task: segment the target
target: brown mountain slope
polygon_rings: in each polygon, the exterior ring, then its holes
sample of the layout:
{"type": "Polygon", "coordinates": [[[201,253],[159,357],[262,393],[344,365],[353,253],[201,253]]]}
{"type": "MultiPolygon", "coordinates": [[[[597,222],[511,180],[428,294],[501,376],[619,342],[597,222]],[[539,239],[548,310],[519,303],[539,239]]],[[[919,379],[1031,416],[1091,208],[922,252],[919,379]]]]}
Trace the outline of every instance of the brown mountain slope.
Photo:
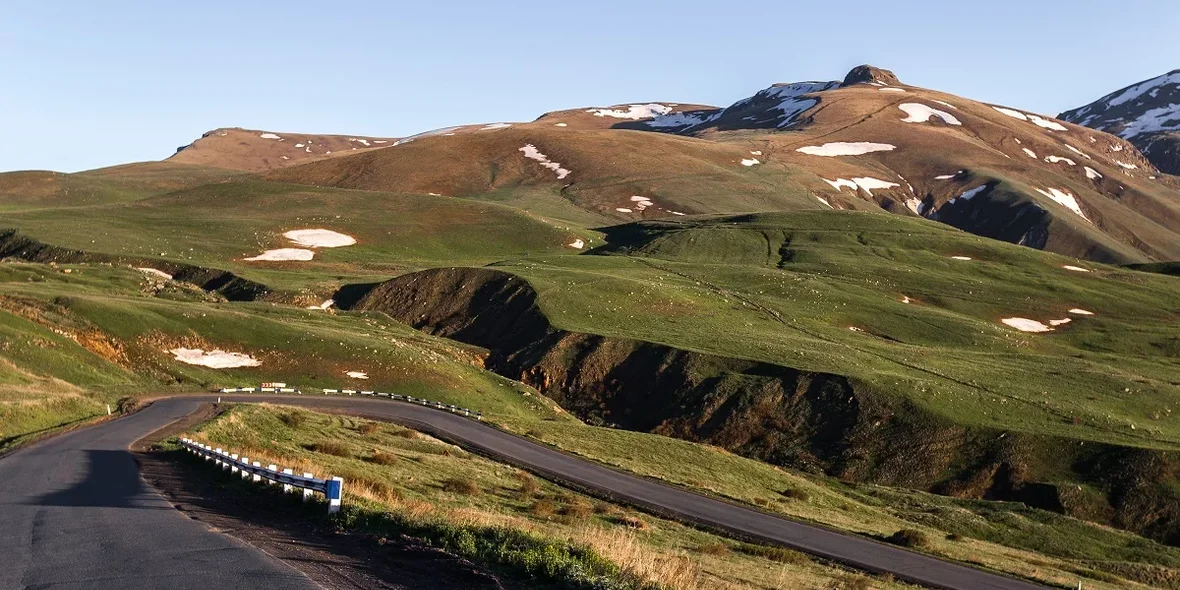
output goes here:
{"type": "MultiPolygon", "coordinates": [[[[539,122],[492,129],[480,128],[430,136],[384,149],[272,171],[265,176],[271,180],[348,188],[494,198],[508,191],[536,193],[539,198],[563,203],[592,214],[598,222],[726,211],[773,211],[823,208],[797,179],[806,176],[804,171],[781,163],[757,168],[741,164],[750,151],[739,145],[671,135],[611,129],[580,129],[539,122]]],[[[856,207],[878,209],[874,203],[861,202],[856,207]]]]}
{"type": "Polygon", "coordinates": [[[273,132],[235,128],[223,128],[210,131],[189,145],[181,147],[167,160],[172,162],[254,172],[280,168],[294,164],[349,152],[373,149],[391,144],[396,139],[360,136],[324,135],[273,132]]]}
{"type": "Polygon", "coordinates": [[[1125,261],[1143,258],[1174,259],[1180,255],[1180,193],[1156,178],[1157,172],[1133,146],[1120,138],[1023,111],[990,105],[943,93],[899,84],[890,72],[865,67],[853,72],[844,83],[816,82],[774,86],[727,108],[626,124],[621,127],[678,133],[720,142],[756,147],[762,162],[784,162],[815,172],[814,193],[839,209],[850,196],[874,201],[887,210],[932,218],[978,234],[1096,260],[1125,261]]]}
{"type": "Polygon", "coordinates": [[[901,84],[891,72],[862,65],[841,81],[776,85],[723,109],[667,103],[648,103],[550,113],[531,123],[462,126],[433,131],[393,143],[390,148],[272,171],[269,179],[350,188],[431,193],[524,202],[513,194],[529,193],[528,203],[539,212],[573,218],[577,210],[595,220],[628,220],[700,213],[727,213],[822,208],[875,210],[926,217],[981,235],[1083,258],[1109,262],[1180,259],[1180,195],[1131,144],[1121,138],[1040,115],[901,84]]]}

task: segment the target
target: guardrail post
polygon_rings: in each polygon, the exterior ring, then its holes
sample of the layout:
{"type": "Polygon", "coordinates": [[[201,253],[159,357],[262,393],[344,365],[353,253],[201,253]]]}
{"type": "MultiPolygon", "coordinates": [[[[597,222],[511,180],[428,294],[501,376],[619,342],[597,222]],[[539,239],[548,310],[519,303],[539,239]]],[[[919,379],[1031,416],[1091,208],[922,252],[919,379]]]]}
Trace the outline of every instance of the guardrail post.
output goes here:
{"type": "Polygon", "coordinates": [[[228,464],[222,460],[223,452],[223,448],[216,448],[215,451],[217,458],[215,461],[215,464],[220,466],[224,469],[228,469],[228,464]]]}
{"type": "MultiPolygon", "coordinates": [[[[239,473],[239,468],[236,463],[231,463],[231,468],[230,466],[231,473],[239,473]]],[[[238,460],[238,454],[231,454],[230,457],[235,462],[238,460]]]]}
{"type": "MultiPolygon", "coordinates": [[[[291,484],[285,483],[283,485],[283,493],[290,493],[293,488],[291,484]]],[[[282,470],[283,475],[293,475],[293,469],[287,468],[282,470]]]]}
{"type": "MultiPolygon", "coordinates": [[[[246,479],[249,475],[249,470],[242,468],[240,472],[242,479],[246,479]]],[[[243,456],[240,460],[244,465],[249,465],[249,457],[243,456]]]]}
{"type": "MultiPolygon", "coordinates": [[[[256,473],[252,473],[252,482],[258,482],[262,479],[260,475],[256,473]]],[[[257,469],[261,469],[261,462],[255,461],[251,463],[251,466],[257,469]]]]}
{"type": "Polygon", "coordinates": [[[343,478],[333,476],[327,482],[326,495],[329,504],[328,513],[338,513],[341,507],[343,478]]]}
{"type": "MultiPolygon", "coordinates": [[[[313,490],[305,488],[301,491],[303,491],[303,501],[308,502],[312,498],[313,490]]],[[[303,477],[308,478],[313,478],[314,474],[306,472],[303,475],[303,477]]]]}
{"type": "MultiPolygon", "coordinates": [[[[268,465],[268,470],[276,474],[278,473],[277,465],[273,464],[268,465]]],[[[274,485],[276,482],[272,479],[267,479],[268,485],[274,485]]]]}

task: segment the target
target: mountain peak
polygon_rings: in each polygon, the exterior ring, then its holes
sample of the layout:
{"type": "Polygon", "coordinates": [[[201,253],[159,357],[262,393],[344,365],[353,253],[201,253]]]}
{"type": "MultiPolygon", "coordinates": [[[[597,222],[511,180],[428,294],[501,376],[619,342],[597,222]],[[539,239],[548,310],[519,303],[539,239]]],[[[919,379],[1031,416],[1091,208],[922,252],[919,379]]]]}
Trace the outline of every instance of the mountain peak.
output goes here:
{"type": "Polygon", "coordinates": [[[889,70],[880,68],[866,64],[855,67],[848,73],[843,82],[845,86],[861,83],[872,83],[874,82],[889,85],[900,85],[901,83],[893,72],[889,70]]]}

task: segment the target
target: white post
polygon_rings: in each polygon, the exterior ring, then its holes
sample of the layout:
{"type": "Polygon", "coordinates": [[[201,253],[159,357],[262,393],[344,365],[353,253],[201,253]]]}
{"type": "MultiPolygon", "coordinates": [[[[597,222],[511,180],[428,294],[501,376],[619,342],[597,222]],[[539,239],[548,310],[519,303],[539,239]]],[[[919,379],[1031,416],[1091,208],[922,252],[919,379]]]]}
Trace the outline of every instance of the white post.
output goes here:
{"type": "MultiPolygon", "coordinates": [[[[240,472],[243,480],[244,479],[248,478],[249,474],[248,470],[244,469],[241,469],[240,472]]],[[[245,456],[241,457],[241,462],[249,466],[249,458],[245,456]]]]}
{"type": "Polygon", "coordinates": [[[210,449],[209,445],[202,444],[201,447],[203,451],[202,455],[207,462],[213,459],[209,454],[210,449]]]}
{"type": "Polygon", "coordinates": [[[331,514],[339,512],[341,508],[343,477],[332,476],[329,482],[326,495],[329,503],[328,512],[331,514]]]}
{"type": "MultiPolygon", "coordinates": [[[[303,501],[307,502],[311,500],[313,493],[312,489],[303,488],[303,501]]],[[[309,478],[313,478],[315,474],[305,472],[302,477],[309,478]]]]}
{"type": "Polygon", "coordinates": [[[109,417],[112,413],[112,411],[110,405],[110,404],[106,404],[107,414],[109,417]]]}
{"type": "MultiPolygon", "coordinates": [[[[252,474],[252,482],[258,482],[262,480],[261,476],[255,473],[256,474],[252,474]]],[[[251,463],[252,467],[257,468],[261,468],[261,462],[255,461],[251,463]]]]}
{"type": "MultiPolygon", "coordinates": [[[[285,483],[283,485],[283,493],[290,493],[293,489],[291,484],[285,483]]],[[[282,470],[283,475],[293,475],[293,469],[287,468],[282,470]]]]}
{"type": "MultiPolygon", "coordinates": [[[[237,473],[240,471],[238,466],[235,464],[231,464],[231,473],[237,473]]],[[[238,454],[232,454],[231,453],[230,458],[236,461],[238,458],[238,454]]]]}
{"type": "Polygon", "coordinates": [[[216,455],[215,464],[223,467],[223,469],[227,468],[227,464],[222,461],[221,457],[223,454],[223,448],[216,448],[215,451],[216,455]]]}
{"type": "MultiPolygon", "coordinates": [[[[277,465],[271,463],[268,467],[268,471],[274,473],[278,473],[277,465]]],[[[268,485],[274,485],[276,482],[272,479],[268,479],[268,485]]]]}

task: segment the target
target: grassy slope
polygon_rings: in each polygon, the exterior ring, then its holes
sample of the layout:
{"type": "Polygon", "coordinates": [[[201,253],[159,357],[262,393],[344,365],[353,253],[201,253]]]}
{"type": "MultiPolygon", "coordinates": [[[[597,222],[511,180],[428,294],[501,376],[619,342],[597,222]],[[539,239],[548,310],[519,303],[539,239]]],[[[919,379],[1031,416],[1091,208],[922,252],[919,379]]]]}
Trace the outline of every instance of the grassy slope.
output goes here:
{"type": "MultiPolygon", "coordinates": [[[[880,500],[881,488],[846,488],[826,478],[797,474],[701,445],[653,435],[584,426],[565,415],[531,389],[479,369],[470,363],[478,351],[425,335],[398,324],[359,314],[334,315],[268,304],[229,304],[187,300],[184,293],[143,294],[143,277],[129,270],[90,264],[54,269],[39,265],[7,264],[0,291],[13,309],[40,311],[39,322],[21,324],[35,337],[61,337],[62,357],[51,362],[5,354],[13,366],[0,368],[0,380],[7,383],[23,378],[46,382],[53,373],[69,375],[70,365],[95,365],[94,374],[72,375],[77,384],[31,392],[3,389],[4,426],[7,433],[34,424],[35,419],[66,421],[69,417],[54,405],[68,395],[85,403],[77,418],[101,413],[103,404],[131,391],[194,390],[217,384],[250,384],[275,379],[311,386],[340,385],[345,370],[367,370],[374,379],[355,384],[416,395],[482,409],[490,420],[517,432],[525,432],[565,449],[619,467],[832,526],[871,535],[887,535],[898,529],[917,526],[931,535],[933,552],[1048,581],[1067,582],[1093,558],[1142,569],[1142,563],[1174,565],[1170,550],[1124,533],[1013,505],[991,506],[899,490],[887,501],[880,500]],[[215,370],[178,364],[163,350],[178,345],[213,347],[250,353],[264,361],[260,368],[215,370]],[[92,330],[120,346],[124,356],[117,362],[107,361],[54,330],[71,334],[92,330]],[[1028,538],[1048,538],[1055,530],[1091,540],[1092,553],[1076,553],[1065,541],[1030,546],[1028,538]],[[33,417],[13,421],[13,409],[41,403],[33,417]],[[944,523],[926,519],[931,510],[942,510],[961,517],[944,523]],[[1009,515],[989,527],[979,527],[981,515],[1009,515]],[[789,489],[805,490],[807,498],[784,500],[780,492],[789,489]],[[953,531],[975,540],[950,542],[941,538],[953,531]]],[[[324,439],[353,437],[348,432],[324,431],[324,439]]],[[[240,437],[268,435],[242,431],[240,437]]]]}
{"type": "MultiPolygon", "coordinates": [[[[746,546],[675,523],[591,499],[547,483],[538,482],[536,489],[523,488],[520,473],[406,429],[355,419],[276,407],[239,407],[197,430],[196,436],[211,443],[279,464],[345,477],[349,502],[360,502],[363,507],[387,511],[420,527],[419,535],[432,522],[436,528],[455,526],[477,531],[485,527],[503,527],[589,547],[643,579],[677,589],[715,588],[723,589],[783,587],[802,588],[832,588],[851,576],[839,568],[819,564],[793,552],[781,552],[785,564],[742,553],[746,546]],[[455,482],[472,484],[470,492],[454,491],[455,482]]],[[[888,588],[903,586],[879,581],[873,587],[888,588]]],[[[433,542],[445,545],[444,539],[432,538],[433,542]]]]}
{"type": "Polygon", "coordinates": [[[741,221],[690,222],[636,240],[631,256],[554,256],[502,262],[495,267],[526,277],[539,292],[542,308],[558,327],[575,331],[639,339],[726,356],[760,360],[808,370],[849,375],[884,392],[905,396],[956,423],[1175,450],[1180,444],[1180,426],[1168,418],[1180,392],[1175,279],[1086,263],[1093,273],[1072,272],[1061,268],[1075,260],[975,237],[916,220],[860,214],[797,213],[741,221]],[[1039,320],[1074,319],[1051,334],[1026,334],[1000,324],[999,319],[1018,316],[1039,320]],[[1073,307],[1096,313],[1087,317],[1068,314],[1073,307]],[[779,265],[784,243],[789,260],[779,265]],[[971,262],[951,259],[955,255],[970,256],[971,262]]]}
{"type": "Polygon", "coordinates": [[[4,224],[53,245],[104,253],[162,258],[228,270],[279,289],[315,288],[328,293],[341,283],[383,279],[410,269],[446,264],[482,264],[509,257],[564,250],[576,237],[596,245],[597,233],[500,205],[432,196],[379,193],[267,183],[247,178],[144,197],[127,201],[102,190],[96,194],[111,201],[86,207],[57,206],[6,213],[4,224]],[[242,261],[267,249],[295,246],[280,235],[286,230],[325,227],[357,237],[357,246],[319,250],[312,262],[283,263],[242,261]]]}

